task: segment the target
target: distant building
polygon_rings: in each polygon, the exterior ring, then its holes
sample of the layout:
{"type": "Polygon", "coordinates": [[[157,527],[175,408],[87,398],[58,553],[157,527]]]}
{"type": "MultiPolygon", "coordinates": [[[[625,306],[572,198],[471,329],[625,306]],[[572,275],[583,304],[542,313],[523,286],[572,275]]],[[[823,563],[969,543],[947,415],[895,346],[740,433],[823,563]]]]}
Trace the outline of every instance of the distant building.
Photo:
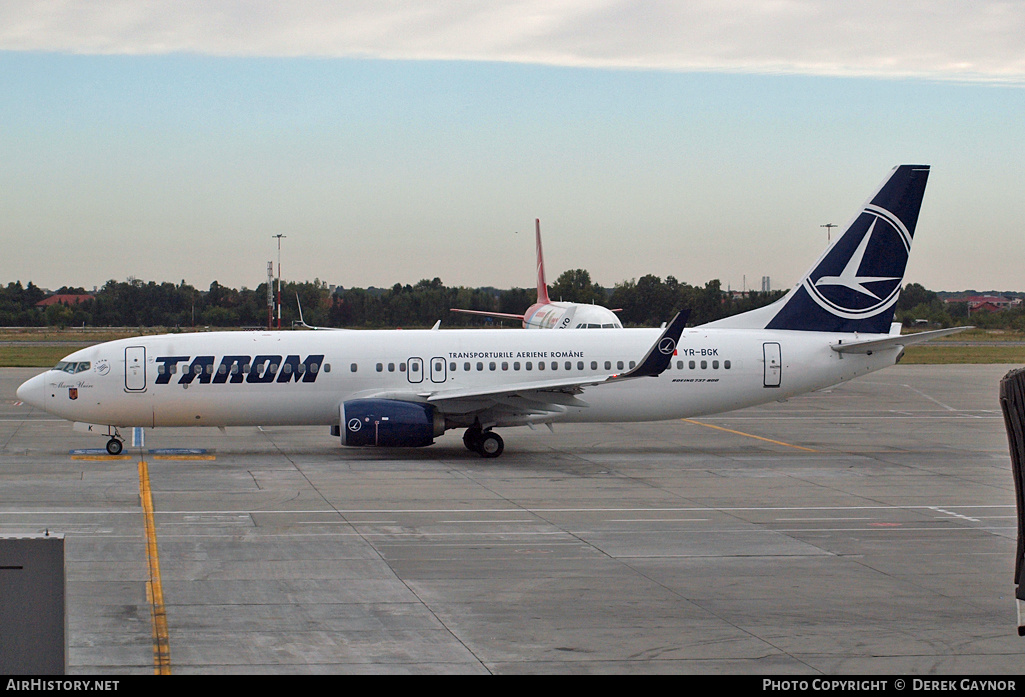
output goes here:
{"type": "Polygon", "coordinates": [[[945,299],[945,303],[963,303],[967,304],[969,312],[995,312],[1004,310],[1021,304],[1021,299],[1009,299],[1001,296],[987,295],[982,296],[972,296],[949,298],[945,299]]]}

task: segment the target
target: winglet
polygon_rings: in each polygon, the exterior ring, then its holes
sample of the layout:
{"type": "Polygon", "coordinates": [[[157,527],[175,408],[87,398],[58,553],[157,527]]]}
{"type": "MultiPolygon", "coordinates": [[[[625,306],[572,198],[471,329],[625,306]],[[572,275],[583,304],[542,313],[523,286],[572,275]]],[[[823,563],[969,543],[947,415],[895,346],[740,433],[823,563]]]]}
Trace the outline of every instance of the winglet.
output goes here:
{"type": "Polygon", "coordinates": [[[630,371],[612,377],[611,380],[619,380],[640,377],[656,377],[666,370],[676,352],[677,345],[690,314],[690,309],[679,311],[638,365],[630,371]]]}
{"type": "Polygon", "coordinates": [[[313,329],[314,328],[306,324],[303,318],[301,307],[301,303],[298,292],[296,294],[298,312],[299,316],[299,325],[306,328],[313,329]]]}
{"type": "Polygon", "coordinates": [[[340,331],[349,331],[342,328],[312,326],[305,323],[301,308],[301,304],[298,293],[296,293],[298,311],[299,313],[299,321],[297,322],[293,321],[293,327],[297,325],[310,330],[340,331]]]}
{"type": "Polygon", "coordinates": [[[573,304],[567,309],[560,320],[556,328],[559,329],[564,329],[571,328],[577,308],[577,305],[573,304]]]}

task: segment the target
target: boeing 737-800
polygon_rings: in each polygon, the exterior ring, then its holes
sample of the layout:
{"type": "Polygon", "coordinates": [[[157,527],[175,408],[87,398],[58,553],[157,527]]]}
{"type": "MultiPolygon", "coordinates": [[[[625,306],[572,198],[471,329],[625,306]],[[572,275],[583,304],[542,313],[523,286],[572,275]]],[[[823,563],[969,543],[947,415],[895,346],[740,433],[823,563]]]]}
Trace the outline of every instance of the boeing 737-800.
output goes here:
{"type": "Polygon", "coordinates": [[[604,328],[622,328],[622,324],[614,311],[599,305],[550,300],[546,280],[540,230],[540,221],[536,218],[537,301],[529,307],[523,315],[488,311],[450,308],[455,312],[505,319],[519,320],[524,328],[531,329],[604,328]]]}
{"type": "Polygon", "coordinates": [[[100,344],[72,353],[50,370],[23,383],[16,392],[23,402],[74,422],[97,425],[109,435],[108,452],[122,451],[121,427],[324,425],[346,445],[427,446],[449,429],[464,429],[464,445],[486,457],[499,456],[505,445],[493,428],[565,422],[655,421],[707,415],[779,400],[837,384],[897,363],[906,346],[963,328],[901,336],[898,325],[891,325],[929,171],[927,166],[899,165],[794,288],[775,304],[684,331],[683,312],[664,328],[545,332],[476,329],[320,332],[216,332],[139,337],[100,344]]]}

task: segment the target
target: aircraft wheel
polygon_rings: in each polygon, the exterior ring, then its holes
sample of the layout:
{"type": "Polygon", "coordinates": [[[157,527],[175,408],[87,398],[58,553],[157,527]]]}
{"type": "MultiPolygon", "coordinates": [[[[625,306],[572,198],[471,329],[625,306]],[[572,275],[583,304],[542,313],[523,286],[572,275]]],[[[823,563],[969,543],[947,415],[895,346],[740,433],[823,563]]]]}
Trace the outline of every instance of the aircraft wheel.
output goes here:
{"type": "Polygon", "coordinates": [[[106,448],[107,452],[111,455],[118,455],[122,452],[123,448],[123,443],[119,440],[115,438],[111,438],[106,444],[106,448]]]}
{"type": "Polygon", "coordinates": [[[496,433],[488,431],[481,434],[479,441],[479,446],[478,451],[483,458],[496,458],[501,455],[504,449],[504,440],[496,433]]]}
{"type": "Polygon", "coordinates": [[[478,427],[471,427],[466,430],[463,436],[463,442],[465,447],[472,452],[480,452],[480,440],[482,433],[481,429],[478,427]]]}

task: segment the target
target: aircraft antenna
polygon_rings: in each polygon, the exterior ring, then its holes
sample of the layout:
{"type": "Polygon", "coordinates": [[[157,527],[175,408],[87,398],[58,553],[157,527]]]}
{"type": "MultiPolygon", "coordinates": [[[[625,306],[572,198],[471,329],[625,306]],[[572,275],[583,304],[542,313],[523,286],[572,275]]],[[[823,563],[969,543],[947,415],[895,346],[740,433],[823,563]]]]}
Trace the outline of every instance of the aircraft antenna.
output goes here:
{"type": "Polygon", "coordinates": [[[827,242],[831,241],[831,229],[838,226],[835,224],[830,223],[824,224],[819,226],[827,229],[827,242]]]}

